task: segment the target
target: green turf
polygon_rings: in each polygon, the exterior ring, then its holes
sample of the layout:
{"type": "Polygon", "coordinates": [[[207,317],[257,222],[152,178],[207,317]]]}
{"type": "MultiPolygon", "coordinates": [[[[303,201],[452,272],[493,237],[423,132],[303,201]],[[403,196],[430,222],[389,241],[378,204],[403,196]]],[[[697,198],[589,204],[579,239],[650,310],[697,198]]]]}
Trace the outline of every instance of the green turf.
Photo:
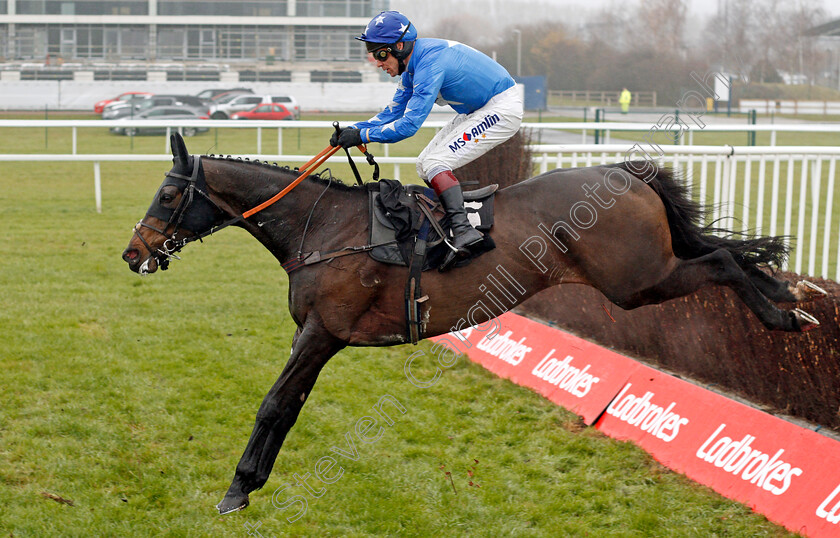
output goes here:
{"type": "MultiPolygon", "coordinates": [[[[250,433],[257,406],[286,361],[294,326],[286,307],[287,279],[276,261],[254,239],[233,228],[187,248],[169,270],[142,279],[129,271],[119,257],[168,167],[165,163],[103,164],[103,213],[94,212],[91,163],[4,163],[0,184],[0,221],[4,230],[0,250],[0,385],[3,397],[0,424],[0,536],[245,536],[254,527],[264,536],[375,536],[397,534],[413,536],[787,536],[786,532],[745,508],[662,468],[641,450],[581,426],[574,416],[533,393],[505,382],[463,359],[432,388],[420,389],[407,382],[402,367],[414,346],[344,350],[328,364],[284,446],[265,489],[252,494],[250,509],[221,518],[213,509],[224,493],[250,433]],[[275,508],[271,497],[279,487],[312,470],[332,446],[345,446],[344,435],[385,394],[396,396],[405,409],[374,444],[357,443],[358,461],[341,461],[344,474],[333,484],[309,483],[325,492],[316,499],[297,486],[276,495],[278,505],[294,494],[308,498],[307,512],[294,523],[287,520],[294,511],[275,508]],[[54,500],[58,497],[72,501],[73,507],[54,500]]],[[[5,144],[35,150],[43,140],[36,134],[3,138],[5,144]]],[[[225,142],[218,152],[236,154],[251,143],[246,132],[225,142]]],[[[103,133],[92,144],[101,152],[127,140],[103,133]]],[[[211,133],[187,141],[193,151],[207,151],[211,133]]],[[[162,137],[139,137],[134,144],[158,148],[162,137]]]]}

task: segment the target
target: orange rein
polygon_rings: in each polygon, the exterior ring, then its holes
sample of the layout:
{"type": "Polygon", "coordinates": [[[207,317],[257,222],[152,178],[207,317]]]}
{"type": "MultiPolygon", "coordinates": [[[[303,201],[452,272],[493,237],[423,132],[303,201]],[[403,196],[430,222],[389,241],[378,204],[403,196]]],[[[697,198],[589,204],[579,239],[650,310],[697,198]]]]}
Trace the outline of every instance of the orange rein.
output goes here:
{"type": "MultiPolygon", "coordinates": [[[[243,219],[247,218],[257,213],[280,200],[321,165],[341,148],[341,146],[334,147],[328,146],[300,168],[301,175],[280,192],[271,198],[242,214],[243,219]]],[[[361,151],[366,151],[365,146],[358,146],[361,151]]]]}

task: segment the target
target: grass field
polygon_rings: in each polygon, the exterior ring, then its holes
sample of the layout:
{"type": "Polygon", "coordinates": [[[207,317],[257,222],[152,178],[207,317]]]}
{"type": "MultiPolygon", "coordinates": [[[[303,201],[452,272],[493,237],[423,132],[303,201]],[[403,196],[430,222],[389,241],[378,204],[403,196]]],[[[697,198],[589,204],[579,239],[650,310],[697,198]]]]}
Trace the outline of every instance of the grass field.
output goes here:
{"type": "MultiPolygon", "coordinates": [[[[250,509],[221,518],[213,507],[223,496],[251,430],[256,408],[286,362],[294,326],[286,306],[287,280],[279,265],[257,242],[239,230],[228,230],[186,250],[171,270],[143,279],[128,271],[119,256],[166,171],[167,164],[103,164],[103,214],[94,211],[91,164],[4,163],[0,181],[0,221],[4,230],[0,250],[0,384],[3,400],[0,423],[0,536],[246,536],[255,529],[264,536],[649,536],[744,537],[789,535],[759,515],[665,469],[631,444],[612,441],[534,393],[500,380],[464,359],[445,372],[437,386],[421,390],[406,381],[402,367],[414,346],[344,350],[327,365],[299,420],[288,437],[265,489],[252,494],[250,509]],[[358,461],[341,461],[344,473],[334,484],[308,483],[324,492],[317,499],[298,486],[277,494],[278,506],[294,493],[308,499],[307,513],[292,523],[287,520],[296,510],[275,508],[271,497],[278,488],[310,472],[332,446],[347,447],[343,436],[386,393],[397,398],[407,411],[373,444],[357,443],[358,461]]],[[[44,131],[2,137],[2,152],[41,151],[44,131]]],[[[253,132],[221,136],[215,153],[253,152],[253,132]]],[[[129,139],[102,134],[79,151],[123,151],[129,139]]],[[[137,137],[134,142],[138,154],[162,150],[162,137],[137,137]]],[[[213,133],[187,140],[193,152],[215,151],[213,133]]],[[[61,133],[49,133],[49,151],[66,151],[61,133]]],[[[424,140],[416,140],[391,152],[416,152],[424,140]]],[[[302,141],[310,152],[325,145],[325,138],[302,141]]]]}

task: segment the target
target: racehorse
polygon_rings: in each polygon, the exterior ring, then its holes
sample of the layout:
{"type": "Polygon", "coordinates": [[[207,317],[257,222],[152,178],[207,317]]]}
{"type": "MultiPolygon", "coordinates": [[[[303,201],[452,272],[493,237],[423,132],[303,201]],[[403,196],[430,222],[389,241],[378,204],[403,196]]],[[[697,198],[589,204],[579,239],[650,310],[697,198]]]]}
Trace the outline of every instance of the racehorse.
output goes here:
{"type": "MultiPolygon", "coordinates": [[[[422,333],[426,338],[474,326],[485,326],[493,318],[547,287],[568,283],[587,284],[599,290],[615,304],[627,310],[683,296],[710,284],[730,287],[768,330],[801,331],[818,326],[817,320],[798,309],[782,310],[770,302],[796,302],[816,297],[820,291],[803,281],[795,286],[775,279],[759,266],[782,262],[788,251],[780,238],[764,237],[743,240],[709,234],[700,224],[704,212],[687,196],[670,171],[637,160],[616,165],[552,171],[499,190],[495,199],[495,223],[491,233],[497,248],[448,273],[427,272],[423,278],[422,333]]],[[[122,255],[132,270],[145,275],[167,267],[176,250],[227,225],[241,226],[256,238],[287,268],[290,260],[300,260],[306,248],[338,249],[364,245],[368,240],[368,190],[321,177],[308,177],[284,198],[255,213],[249,211],[290,185],[298,175],[297,171],[257,162],[209,156],[190,156],[180,135],[171,136],[173,165],[122,255]]],[[[345,346],[387,346],[406,342],[405,292],[406,267],[382,264],[361,253],[301,266],[289,274],[289,309],[297,326],[289,361],[261,404],[252,433],[226,496],[217,506],[221,514],[243,509],[249,504],[249,493],[265,485],[283,442],[327,361],[345,346]]]]}

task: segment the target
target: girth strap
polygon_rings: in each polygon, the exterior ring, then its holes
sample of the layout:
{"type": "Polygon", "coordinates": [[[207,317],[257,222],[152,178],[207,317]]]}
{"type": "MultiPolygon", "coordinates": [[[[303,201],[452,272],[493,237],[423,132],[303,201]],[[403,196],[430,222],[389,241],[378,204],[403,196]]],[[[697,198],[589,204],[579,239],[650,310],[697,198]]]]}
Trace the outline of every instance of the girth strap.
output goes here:
{"type": "Polygon", "coordinates": [[[299,256],[282,263],[281,266],[289,273],[306,266],[345,256],[366,252],[381,246],[396,244],[397,240],[393,240],[376,244],[371,244],[359,246],[350,246],[322,253],[321,251],[313,251],[304,253],[299,256]]]}

